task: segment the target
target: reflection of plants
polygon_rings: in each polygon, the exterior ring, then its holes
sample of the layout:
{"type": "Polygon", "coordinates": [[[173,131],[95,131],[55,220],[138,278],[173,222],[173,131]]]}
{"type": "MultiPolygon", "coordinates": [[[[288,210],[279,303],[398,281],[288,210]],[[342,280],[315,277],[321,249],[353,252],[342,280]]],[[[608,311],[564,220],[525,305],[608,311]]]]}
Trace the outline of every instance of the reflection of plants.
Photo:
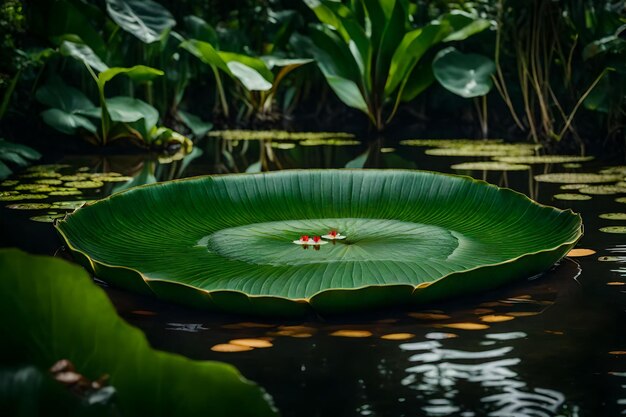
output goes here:
{"type": "Polygon", "coordinates": [[[384,2],[377,0],[362,2],[352,2],[350,7],[336,2],[321,0],[312,0],[307,2],[323,25],[311,28],[310,39],[299,37],[299,44],[313,54],[330,87],[344,103],[365,113],[376,128],[380,130],[393,118],[401,102],[412,100],[433,82],[433,71],[430,61],[424,56],[430,48],[440,43],[462,40],[489,27],[489,22],[461,12],[455,12],[443,15],[438,19],[420,28],[412,27],[406,3],[401,1],[384,2]],[[387,104],[393,109],[387,114],[383,113],[387,104]]]}
{"type": "MultiPolygon", "coordinates": [[[[0,250],[0,264],[2,268],[0,314],[7,319],[0,322],[0,328],[4,337],[0,348],[2,364],[32,364],[44,372],[60,359],[68,359],[75,365],[76,371],[93,380],[104,374],[110,375],[109,383],[116,391],[114,408],[107,409],[105,415],[202,416],[271,416],[275,414],[263,391],[242,377],[232,366],[217,362],[199,362],[151,349],[144,335],[118,317],[113,306],[101,289],[94,285],[82,269],[59,259],[28,255],[15,249],[0,250]]],[[[33,397],[23,391],[9,398],[15,408],[20,400],[26,404],[49,412],[50,396],[33,397]]],[[[7,385],[2,384],[2,390],[10,390],[20,386],[15,383],[7,385]]],[[[1,392],[0,397],[6,399],[5,392],[1,392]]],[[[51,376],[39,375],[46,380],[51,376]]],[[[64,410],[66,405],[58,404],[64,410]]]]}
{"type": "Polygon", "coordinates": [[[42,154],[27,146],[10,142],[0,138],[0,180],[8,176],[13,172],[9,165],[12,165],[19,168],[24,168],[34,161],[40,159],[42,154]]]}

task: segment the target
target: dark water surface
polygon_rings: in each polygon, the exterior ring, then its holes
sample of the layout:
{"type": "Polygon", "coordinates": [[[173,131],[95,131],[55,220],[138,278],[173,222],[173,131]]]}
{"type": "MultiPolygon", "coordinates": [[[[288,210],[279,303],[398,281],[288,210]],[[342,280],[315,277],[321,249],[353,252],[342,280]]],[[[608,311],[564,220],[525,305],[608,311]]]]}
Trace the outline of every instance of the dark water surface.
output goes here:
{"type": "MultiPolygon", "coordinates": [[[[143,330],[154,347],[196,359],[221,360],[235,365],[245,376],[267,389],[283,416],[626,416],[626,235],[598,231],[603,226],[626,226],[626,221],[601,219],[599,214],[626,212],[626,204],[615,201],[623,195],[593,195],[589,201],[555,201],[553,194],[578,192],[561,190],[558,184],[536,183],[531,176],[546,172],[596,172],[607,165],[600,161],[590,161],[577,168],[565,168],[561,165],[533,165],[533,172],[461,172],[526,193],[542,203],[581,212],[586,232],[577,247],[596,250],[595,255],[565,259],[545,274],[479,296],[407,310],[388,310],[351,316],[281,320],[213,314],[164,303],[103,285],[122,317],[143,330]],[[267,338],[274,346],[233,353],[211,351],[212,346],[243,338],[267,338]],[[471,329],[477,323],[487,328],[471,329]]],[[[204,154],[191,161],[160,161],[144,156],[69,156],[51,162],[69,165],[56,170],[62,174],[114,172],[137,179],[134,184],[153,178],[163,180],[184,176],[243,171],[249,168],[325,168],[351,166],[421,169],[460,173],[449,168],[452,164],[489,158],[426,156],[423,148],[381,143],[341,146],[324,145],[275,148],[269,142],[247,141],[231,142],[211,138],[199,148],[204,154]]],[[[2,245],[62,256],[64,252],[51,224],[31,221],[28,217],[63,212],[52,208],[35,211],[1,208],[2,245]]],[[[5,202],[1,205],[100,198],[126,183],[119,181],[88,189],[79,188],[81,194],[38,200],[5,202]]],[[[19,178],[21,184],[39,181],[41,177],[19,178]]],[[[16,186],[4,184],[0,191],[7,191],[16,186]]]]}

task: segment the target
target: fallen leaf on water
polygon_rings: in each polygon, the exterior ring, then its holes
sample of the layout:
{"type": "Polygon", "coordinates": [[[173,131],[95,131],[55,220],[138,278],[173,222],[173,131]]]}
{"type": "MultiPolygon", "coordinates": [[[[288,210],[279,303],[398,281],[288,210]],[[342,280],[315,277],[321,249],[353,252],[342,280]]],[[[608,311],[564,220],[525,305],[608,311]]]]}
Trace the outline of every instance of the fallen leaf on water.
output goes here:
{"type": "Polygon", "coordinates": [[[573,249],[568,252],[566,256],[571,257],[582,257],[592,255],[596,253],[597,252],[591,249],[577,248],[578,249],[573,249]]]}
{"type": "Polygon", "coordinates": [[[609,354],[614,355],[626,355],[626,351],[612,351],[608,352],[609,354]]]}
{"type": "Polygon", "coordinates": [[[533,316],[541,314],[541,312],[508,312],[507,315],[515,317],[526,317],[533,316]]]}
{"type": "Polygon", "coordinates": [[[611,282],[607,282],[606,286],[607,285],[612,286],[621,286],[626,285],[626,283],[625,282],[617,281],[613,281],[611,282]]]}
{"type": "Polygon", "coordinates": [[[484,308],[478,308],[473,311],[475,315],[481,315],[493,313],[496,310],[484,308]]]}
{"type": "Polygon", "coordinates": [[[338,330],[330,334],[332,336],[344,337],[357,338],[362,338],[371,337],[372,335],[373,334],[369,331],[363,330],[338,330]]]}
{"type": "Polygon", "coordinates": [[[229,344],[218,344],[211,347],[212,351],[228,353],[235,352],[241,352],[253,350],[253,347],[248,346],[238,345],[227,343],[229,344]]]}
{"type": "Polygon", "coordinates": [[[484,324],[475,323],[467,322],[463,322],[459,323],[453,323],[443,324],[440,326],[451,328],[463,330],[481,330],[489,328],[489,326],[484,324]]]}
{"type": "Polygon", "coordinates": [[[263,339],[234,339],[229,341],[229,345],[230,344],[249,347],[254,348],[268,348],[274,346],[270,341],[263,339]]]}
{"type": "Polygon", "coordinates": [[[393,334],[388,334],[381,336],[381,339],[388,340],[406,340],[415,337],[415,335],[411,333],[391,333],[393,334]]]}
{"type": "Polygon", "coordinates": [[[507,315],[487,315],[480,317],[480,319],[485,322],[492,323],[509,321],[514,319],[514,317],[507,315]]]}

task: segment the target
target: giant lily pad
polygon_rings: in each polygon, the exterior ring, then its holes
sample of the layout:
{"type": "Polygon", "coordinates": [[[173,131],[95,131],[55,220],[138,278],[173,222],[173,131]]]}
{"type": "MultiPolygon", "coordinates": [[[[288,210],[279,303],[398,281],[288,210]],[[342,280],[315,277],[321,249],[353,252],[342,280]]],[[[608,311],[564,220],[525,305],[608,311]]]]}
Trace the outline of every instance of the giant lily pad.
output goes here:
{"type": "Polygon", "coordinates": [[[312,309],[324,313],[360,310],[375,307],[422,302],[482,291],[544,271],[566,254],[581,236],[581,220],[579,215],[534,203],[523,195],[465,177],[404,170],[315,170],[278,172],[268,174],[211,176],[139,187],[87,205],[57,223],[57,228],[78,260],[109,283],[189,305],[237,312],[271,314],[302,314],[312,309]],[[323,245],[301,244],[300,236],[324,236],[332,229],[346,237],[323,245]]]}

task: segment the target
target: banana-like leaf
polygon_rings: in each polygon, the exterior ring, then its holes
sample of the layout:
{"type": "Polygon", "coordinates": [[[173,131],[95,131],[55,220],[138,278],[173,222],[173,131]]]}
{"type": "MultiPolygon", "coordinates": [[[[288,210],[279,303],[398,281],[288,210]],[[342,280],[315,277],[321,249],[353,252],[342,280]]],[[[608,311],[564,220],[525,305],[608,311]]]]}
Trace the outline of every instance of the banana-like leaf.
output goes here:
{"type": "Polygon", "coordinates": [[[135,188],[81,208],[55,225],[75,257],[102,279],[119,286],[198,307],[246,313],[292,315],[315,310],[322,313],[341,312],[426,301],[482,291],[544,271],[565,255],[581,236],[581,218],[574,213],[540,205],[518,193],[464,177],[417,171],[393,170],[314,170],[204,177],[135,188]],[[318,246],[294,244],[302,235],[322,236],[333,230],[347,237],[318,246]]]}
{"type": "Polygon", "coordinates": [[[107,0],[107,10],[111,18],[124,30],[136,37],[143,42],[148,44],[160,40],[164,33],[171,29],[176,23],[170,12],[158,3],[151,0],[107,0]]]}
{"type": "Polygon", "coordinates": [[[492,60],[485,56],[471,53],[465,54],[453,47],[449,47],[439,52],[433,61],[432,67],[435,78],[440,82],[443,87],[455,94],[467,98],[482,96],[486,95],[491,89],[493,85],[491,78],[496,69],[495,64],[492,60]]]}
{"type": "MultiPolygon", "coordinates": [[[[131,326],[119,317],[107,296],[80,267],[56,258],[30,255],[15,249],[0,249],[0,256],[0,330],[3,336],[0,346],[3,362],[31,364],[50,376],[49,368],[60,359],[69,360],[79,373],[93,381],[106,374],[110,376],[109,382],[115,392],[113,412],[104,414],[101,408],[80,415],[169,416],[276,416],[264,392],[255,385],[244,379],[233,366],[219,362],[195,361],[176,355],[153,350],[141,331],[131,326]]],[[[31,394],[29,405],[42,407],[42,415],[57,415],[59,404],[52,404],[52,408],[43,408],[46,404],[36,402],[46,400],[46,396],[37,397],[31,394]]],[[[4,385],[0,389],[12,388],[4,385]]]]}
{"type": "Polygon", "coordinates": [[[66,40],[60,44],[59,50],[62,55],[71,57],[85,63],[85,64],[99,72],[107,70],[108,66],[101,59],[88,45],[66,40]]]}

